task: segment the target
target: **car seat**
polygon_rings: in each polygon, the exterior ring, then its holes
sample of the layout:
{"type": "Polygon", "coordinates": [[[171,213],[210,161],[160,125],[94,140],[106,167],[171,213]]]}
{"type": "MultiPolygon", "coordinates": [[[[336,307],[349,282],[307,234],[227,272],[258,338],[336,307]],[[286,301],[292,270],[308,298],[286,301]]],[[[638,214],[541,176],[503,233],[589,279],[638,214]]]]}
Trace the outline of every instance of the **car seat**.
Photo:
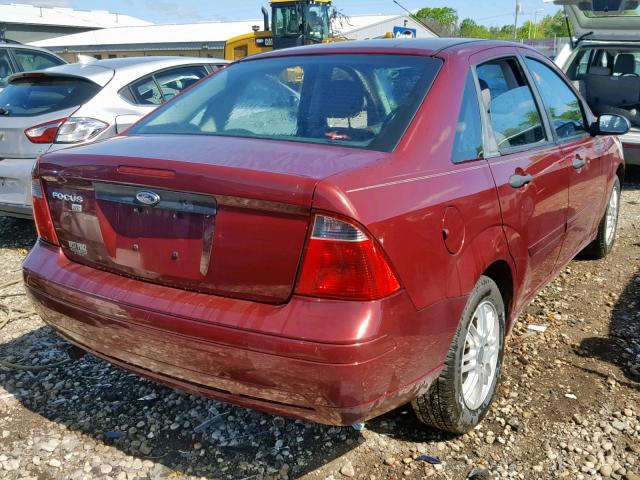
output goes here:
{"type": "Polygon", "coordinates": [[[368,130],[352,124],[352,120],[365,110],[367,106],[365,88],[360,80],[341,79],[322,82],[316,88],[314,105],[312,107],[313,112],[309,117],[307,129],[310,136],[314,138],[326,138],[350,140],[365,140],[372,137],[372,133],[368,130]],[[330,136],[335,133],[334,137],[330,136]]]}
{"type": "Polygon", "coordinates": [[[640,115],[637,108],[640,104],[640,78],[635,73],[635,57],[631,54],[620,54],[616,60],[613,72],[606,67],[591,67],[589,73],[585,79],[585,84],[588,104],[596,114],[617,114],[626,117],[634,127],[640,126],[640,115]]]}

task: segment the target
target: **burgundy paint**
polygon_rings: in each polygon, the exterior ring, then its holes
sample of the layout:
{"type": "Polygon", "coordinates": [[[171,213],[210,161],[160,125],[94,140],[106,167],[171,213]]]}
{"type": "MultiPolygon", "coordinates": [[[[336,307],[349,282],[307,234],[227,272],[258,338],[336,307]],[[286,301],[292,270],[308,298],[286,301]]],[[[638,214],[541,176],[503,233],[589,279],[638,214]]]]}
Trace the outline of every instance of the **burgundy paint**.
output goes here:
{"type": "Polygon", "coordinates": [[[67,339],[120,366],[178,388],[261,410],[334,424],[348,424],[376,416],[425,391],[441,369],[468,296],[480,276],[498,261],[511,272],[514,295],[509,306],[510,326],[527,301],[554,276],[594,235],[622,155],[611,138],[588,138],[562,146],[552,142],[535,150],[453,165],[450,154],[463,90],[469,66],[497,55],[537,54],[501,42],[456,42],[441,40],[408,42],[377,41],[274,52],[265,56],[337,53],[436,55],[445,62],[425,101],[393,154],[299,143],[216,137],[128,136],[44,156],[39,164],[49,197],[53,188],[75,192],[97,180],[212,195],[219,204],[210,278],[198,283],[196,274],[174,274],[166,257],[178,235],[187,238],[182,248],[191,263],[189,239],[201,234],[193,231],[169,232],[169,225],[159,218],[156,231],[147,230],[144,248],[160,251],[164,259],[144,258],[145,265],[165,273],[153,279],[134,268],[123,276],[124,265],[112,264],[114,248],[131,237],[145,237],[145,232],[130,233],[133,225],[110,230],[105,215],[95,215],[96,202],[86,204],[88,223],[75,227],[55,205],[51,209],[64,245],[80,227],[84,236],[95,233],[94,253],[85,257],[73,254],[66,244],[62,249],[39,241],[23,263],[27,290],[42,317],[67,339]],[[360,223],[381,244],[403,289],[383,300],[358,303],[296,296],[294,286],[308,226],[314,210],[343,215],[360,223]],[[508,185],[513,173],[530,173],[535,179],[518,191],[508,185]],[[571,161],[578,154],[590,159],[585,173],[572,172],[571,161]],[[159,176],[139,175],[122,166],[174,172],[159,176]]]}

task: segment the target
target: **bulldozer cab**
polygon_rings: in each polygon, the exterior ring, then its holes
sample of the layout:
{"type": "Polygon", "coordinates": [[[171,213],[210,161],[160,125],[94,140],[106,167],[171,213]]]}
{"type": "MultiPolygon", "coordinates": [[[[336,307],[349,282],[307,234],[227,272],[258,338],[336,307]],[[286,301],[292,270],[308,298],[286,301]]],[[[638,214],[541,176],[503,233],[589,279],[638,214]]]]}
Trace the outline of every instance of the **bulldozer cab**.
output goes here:
{"type": "Polygon", "coordinates": [[[262,31],[258,25],[253,27],[253,32],[228,39],[225,43],[224,54],[225,59],[235,61],[250,55],[266,52],[271,50],[327,42],[331,40],[330,16],[331,0],[271,0],[271,21],[269,17],[269,13],[263,6],[264,26],[262,31]]]}
{"type": "Polygon", "coordinates": [[[272,9],[273,41],[273,48],[278,49],[325,42],[331,37],[330,24],[330,1],[312,0],[279,0],[271,3],[272,9]]]}

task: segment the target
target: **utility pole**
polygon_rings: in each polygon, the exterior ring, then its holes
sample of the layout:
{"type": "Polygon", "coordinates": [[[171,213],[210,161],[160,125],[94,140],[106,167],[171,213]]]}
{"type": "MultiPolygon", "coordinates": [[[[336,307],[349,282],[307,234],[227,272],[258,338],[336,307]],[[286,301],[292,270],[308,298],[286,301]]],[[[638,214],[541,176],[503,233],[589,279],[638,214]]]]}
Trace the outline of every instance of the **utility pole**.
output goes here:
{"type": "Polygon", "coordinates": [[[522,5],[520,2],[520,0],[516,0],[515,20],[514,23],[514,40],[517,40],[518,16],[522,9],[522,5]]]}
{"type": "Polygon", "coordinates": [[[537,38],[538,28],[537,17],[538,19],[538,14],[543,14],[545,10],[539,9],[534,12],[534,32],[533,37],[534,39],[537,38]]]}

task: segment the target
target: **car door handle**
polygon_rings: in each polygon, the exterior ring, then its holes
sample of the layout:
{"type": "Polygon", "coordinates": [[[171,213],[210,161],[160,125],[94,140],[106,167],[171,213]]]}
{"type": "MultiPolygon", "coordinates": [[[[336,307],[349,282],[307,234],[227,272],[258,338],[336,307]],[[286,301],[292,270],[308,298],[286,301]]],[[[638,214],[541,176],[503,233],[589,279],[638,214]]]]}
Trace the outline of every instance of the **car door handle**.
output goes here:
{"type": "Polygon", "coordinates": [[[587,161],[586,160],[579,157],[575,157],[572,163],[574,169],[578,170],[582,168],[586,165],[587,161]]]}
{"type": "Polygon", "coordinates": [[[532,182],[533,178],[531,175],[520,175],[516,174],[511,177],[510,178],[509,183],[511,187],[516,188],[521,188],[528,184],[532,182]]]}

